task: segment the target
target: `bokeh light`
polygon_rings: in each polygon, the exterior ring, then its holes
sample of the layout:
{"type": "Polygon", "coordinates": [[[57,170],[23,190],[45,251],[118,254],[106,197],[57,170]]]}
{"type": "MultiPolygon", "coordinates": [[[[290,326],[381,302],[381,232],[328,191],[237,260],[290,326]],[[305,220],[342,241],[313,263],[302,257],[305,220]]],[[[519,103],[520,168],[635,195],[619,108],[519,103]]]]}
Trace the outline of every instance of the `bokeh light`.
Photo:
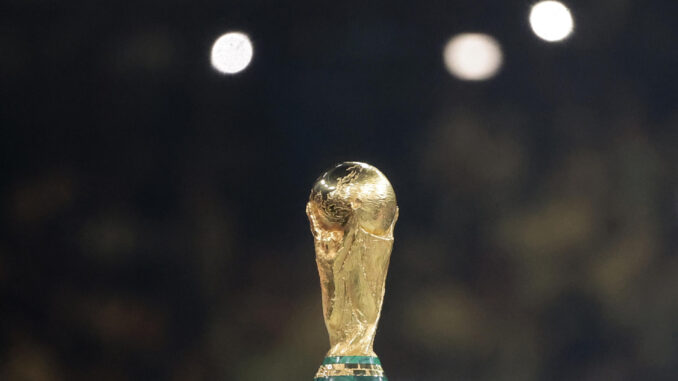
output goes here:
{"type": "Polygon", "coordinates": [[[249,38],[246,34],[238,32],[229,32],[218,38],[213,45],[211,52],[211,62],[213,67],[221,73],[230,74],[234,74],[242,71],[250,64],[253,54],[253,49],[252,44],[249,38]]]}
{"type": "Polygon", "coordinates": [[[491,36],[479,33],[465,33],[454,36],[447,44],[444,49],[444,62],[449,72],[456,77],[463,80],[479,81],[488,79],[496,75],[502,64],[503,60],[503,56],[499,43],[491,36]]]}
{"type": "Polygon", "coordinates": [[[560,41],[568,37],[572,33],[574,24],[572,15],[569,9],[563,4],[557,1],[543,1],[534,5],[530,11],[529,20],[533,32],[540,38],[549,42],[555,42],[560,41]]]}

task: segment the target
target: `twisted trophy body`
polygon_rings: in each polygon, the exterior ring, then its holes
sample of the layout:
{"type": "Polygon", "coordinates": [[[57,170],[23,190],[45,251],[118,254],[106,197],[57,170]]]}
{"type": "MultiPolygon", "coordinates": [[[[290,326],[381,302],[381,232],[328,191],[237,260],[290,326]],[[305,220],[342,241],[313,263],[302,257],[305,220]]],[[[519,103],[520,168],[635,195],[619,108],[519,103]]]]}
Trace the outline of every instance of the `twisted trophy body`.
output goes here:
{"type": "MultiPolygon", "coordinates": [[[[330,348],[326,359],[355,358],[375,359],[363,367],[367,373],[358,374],[380,376],[374,379],[385,380],[379,361],[372,349],[384,296],[386,278],[393,241],[393,229],[398,216],[395,194],[387,178],[377,169],[364,163],[345,162],[328,171],[315,182],[306,208],[315,242],[316,260],[320,277],[324,317],[330,340],[330,348]]],[[[342,364],[330,365],[329,370],[322,367],[315,379],[321,379],[330,375],[354,375],[350,369],[337,373],[342,364]]]]}

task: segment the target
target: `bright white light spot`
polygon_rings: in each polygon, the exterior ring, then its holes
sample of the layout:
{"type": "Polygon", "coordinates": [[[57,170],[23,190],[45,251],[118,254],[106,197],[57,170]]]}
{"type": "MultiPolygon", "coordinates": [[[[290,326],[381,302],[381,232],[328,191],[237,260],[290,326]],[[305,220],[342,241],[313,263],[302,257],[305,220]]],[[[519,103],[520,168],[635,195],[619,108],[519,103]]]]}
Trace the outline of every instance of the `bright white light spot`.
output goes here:
{"type": "Polygon", "coordinates": [[[213,67],[220,72],[227,74],[235,74],[245,69],[250,64],[253,54],[253,48],[250,40],[248,36],[239,32],[230,32],[223,35],[216,40],[212,47],[211,54],[211,62],[213,67]]]}
{"type": "Polygon", "coordinates": [[[574,24],[570,10],[564,5],[557,1],[543,1],[534,5],[530,12],[529,21],[532,29],[537,36],[544,40],[551,42],[561,41],[569,36],[572,32],[574,24]]]}
{"type": "Polygon", "coordinates": [[[464,33],[453,37],[445,46],[443,55],[445,64],[450,73],[462,80],[472,80],[476,81],[489,79],[497,73],[501,66],[503,60],[502,53],[499,43],[492,37],[486,34],[474,33],[464,33]]]}

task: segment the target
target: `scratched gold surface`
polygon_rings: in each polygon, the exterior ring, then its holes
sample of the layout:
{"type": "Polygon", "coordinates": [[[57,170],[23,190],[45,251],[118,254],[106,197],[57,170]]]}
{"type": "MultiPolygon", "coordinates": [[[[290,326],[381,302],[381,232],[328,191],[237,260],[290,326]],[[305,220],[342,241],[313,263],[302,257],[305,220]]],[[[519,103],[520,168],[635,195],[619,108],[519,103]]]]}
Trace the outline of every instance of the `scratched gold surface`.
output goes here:
{"type": "Polygon", "coordinates": [[[324,319],[329,334],[330,346],[327,356],[375,356],[373,345],[384,296],[386,278],[393,241],[393,229],[399,214],[394,191],[387,178],[375,167],[360,162],[345,162],[330,169],[317,180],[312,189],[306,209],[314,239],[317,265],[320,278],[324,319]]]}

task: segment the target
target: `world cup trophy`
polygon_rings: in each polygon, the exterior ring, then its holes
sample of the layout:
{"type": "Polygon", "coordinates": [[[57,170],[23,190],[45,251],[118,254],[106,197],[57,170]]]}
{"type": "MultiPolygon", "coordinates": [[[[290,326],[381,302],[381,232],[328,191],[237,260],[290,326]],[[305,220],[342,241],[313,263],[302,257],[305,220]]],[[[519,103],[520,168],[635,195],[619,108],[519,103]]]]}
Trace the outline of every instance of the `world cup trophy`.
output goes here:
{"type": "Polygon", "coordinates": [[[330,349],[315,376],[314,381],[387,381],[378,357],[372,349],[384,296],[386,278],[393,242],[393,229],[398,216],[398,208],[393,188],[386,177],[375,167],[361,162],[344,162],[325,172],[313,185],[306,209],[314,239],[317,265],[321,284],[323,313],[330,342],[330,349]]]}

